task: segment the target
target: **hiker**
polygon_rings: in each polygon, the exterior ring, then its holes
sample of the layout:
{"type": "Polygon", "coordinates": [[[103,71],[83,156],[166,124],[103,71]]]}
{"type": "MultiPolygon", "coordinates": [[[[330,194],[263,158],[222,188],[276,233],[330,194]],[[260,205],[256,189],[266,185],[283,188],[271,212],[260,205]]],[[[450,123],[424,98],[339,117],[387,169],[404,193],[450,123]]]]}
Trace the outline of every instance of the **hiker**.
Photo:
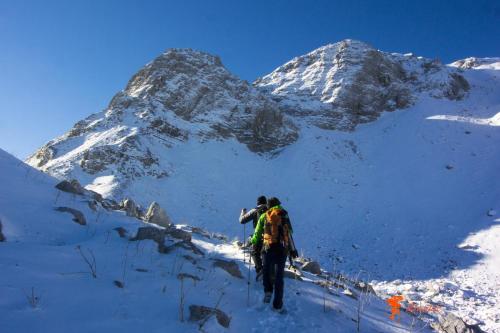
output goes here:
{"type": "Polygon", "coordinates": [[[270,303],[274,291],[273,309],[282,311],[283,303],[284,279],[284,272],[286,260],[289,255],[293,258],[299,257],[293,243],[291,236],[293,232],[288,214],[282,207],[279,199],[272,197],[267,200],[268,210],[260,216],[251,242],[257,244],[262,241],[262,249],[263,267],[264,303],[270,303]],[[272,280],[273,267],[275,268],[274,277],[274,284],[272,280]]]}
{"type": "MultiPolygon", "coordinates": [[[[257,199],[257,206],[249,211],[247,213],[246,208],[242,209],[239,220],[240,224],[245,224],[251,221],[253,222],[253,229],[255,230],[258,221],[260,216],[267,210],[267,201],[265,196],[259,196],[257,199]]],[[[256,280],[258,280],[262,274],[262,260],[261,256],[262,246],[262,241],[252,245],[252,250],[251,255],[255,266],[256,274],[256,280]]]]}

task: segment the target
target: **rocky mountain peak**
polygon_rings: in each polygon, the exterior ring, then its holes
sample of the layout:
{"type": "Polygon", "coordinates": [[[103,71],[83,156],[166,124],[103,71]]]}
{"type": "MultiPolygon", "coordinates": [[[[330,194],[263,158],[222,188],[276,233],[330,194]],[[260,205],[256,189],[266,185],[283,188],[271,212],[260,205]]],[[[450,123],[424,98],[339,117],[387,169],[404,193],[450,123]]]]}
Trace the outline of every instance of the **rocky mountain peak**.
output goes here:
{"type": "Polygon", "coordinates": [[[405,108],[413,104],[421,91],[426,91],[435,97],[445,97],[451,99],[461,99],[468,89],[468,84],[460,74],[436,61],[409,55],[391,54],[377,50],[366,43],[354,40],[345,40],[340,42],[321,47],[305,55],[293,59],[264,77],[257,79],[253,85],[274,96],[288,114],[304,119],[308,123],[326,129],[353,130],[359,124],[376,120],[381,112],[405,108]]]}

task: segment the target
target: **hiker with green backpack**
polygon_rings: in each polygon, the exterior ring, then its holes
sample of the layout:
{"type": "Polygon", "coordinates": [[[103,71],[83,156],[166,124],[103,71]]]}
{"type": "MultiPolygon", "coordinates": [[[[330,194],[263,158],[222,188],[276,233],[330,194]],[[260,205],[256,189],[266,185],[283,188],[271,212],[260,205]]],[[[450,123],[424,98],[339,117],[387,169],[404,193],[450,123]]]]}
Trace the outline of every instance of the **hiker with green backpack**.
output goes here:
{"type": "Polygon", "coordinates": [[[267,199],[267,206],[268,210],[260,216],[253,236],[251,240],[252,244],[257,244],[262,241],[262,251],[263,267],[264,303],[270,303],[274,290],[273,308],[278,311],[282,311],[283,305],[284,281],[284,271],[287,257],[296,258],[298,254],[292,239],[292,228],[287,211],[281,206],[281,202],[275,196],[267,199]],[[274,283],[271,277],[274,270],[274,283]]]}

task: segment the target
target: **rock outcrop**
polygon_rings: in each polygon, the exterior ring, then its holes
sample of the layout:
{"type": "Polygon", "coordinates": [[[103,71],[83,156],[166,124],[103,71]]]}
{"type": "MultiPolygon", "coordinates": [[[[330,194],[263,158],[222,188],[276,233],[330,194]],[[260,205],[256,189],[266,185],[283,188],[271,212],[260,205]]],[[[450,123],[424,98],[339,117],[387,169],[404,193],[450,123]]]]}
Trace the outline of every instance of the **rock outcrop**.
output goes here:
{"type": "Polygon", "coordinates": [[[125,211],[127,216],[133,217],[139,219],[141,218],[141,215],[139,207],[136,204],[132,199],[126,198],[120,202],[120,205],[121,209],[125,211]]]}
{"type": "Polygon", "coordinates": [[[221,326],[225,328],[229,328],[231,319],[228,315],[219,309],[204,306],[196,305],[190,305],[189,308],[190,314],[189,321],[194,322],[200,322],[201,325],[209,319],[210,317],[215,315],[217,321],[221,326]]]}
{"type": "Polygon", "coordinates": [[[54,210],[61,212],[65,212],[69,213],[73,215],[73,221],[81,225],[86,225],[87,223],[84,215],[81,211],[68,207],[58,207],[54,210]]]}
{"type": "Polygon", "coordinates": [[[144,220],[147,222],[159,225],[160,226],[168,228],[172,225],[172,223],[166,212],[162,209],[158,203],[154,202],[149,206],[149,207],[146,214],[145,215],[144,220]]]}

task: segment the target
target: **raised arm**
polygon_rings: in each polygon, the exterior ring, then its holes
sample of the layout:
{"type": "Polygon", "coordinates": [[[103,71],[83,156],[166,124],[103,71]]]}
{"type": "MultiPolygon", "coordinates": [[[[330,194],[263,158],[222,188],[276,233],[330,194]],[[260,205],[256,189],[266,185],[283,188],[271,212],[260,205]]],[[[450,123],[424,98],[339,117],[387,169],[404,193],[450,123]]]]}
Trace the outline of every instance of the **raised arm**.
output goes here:
{"type": "Polygon", "coordinates": [[[256,214],[257,214],[257,210],[254,208],[252,209],[246,213],[245,213],[242,211],[240,215],[239,221],[241,224],[245,224],[251,221],[253,221],[255,213],[256,214]]]}

